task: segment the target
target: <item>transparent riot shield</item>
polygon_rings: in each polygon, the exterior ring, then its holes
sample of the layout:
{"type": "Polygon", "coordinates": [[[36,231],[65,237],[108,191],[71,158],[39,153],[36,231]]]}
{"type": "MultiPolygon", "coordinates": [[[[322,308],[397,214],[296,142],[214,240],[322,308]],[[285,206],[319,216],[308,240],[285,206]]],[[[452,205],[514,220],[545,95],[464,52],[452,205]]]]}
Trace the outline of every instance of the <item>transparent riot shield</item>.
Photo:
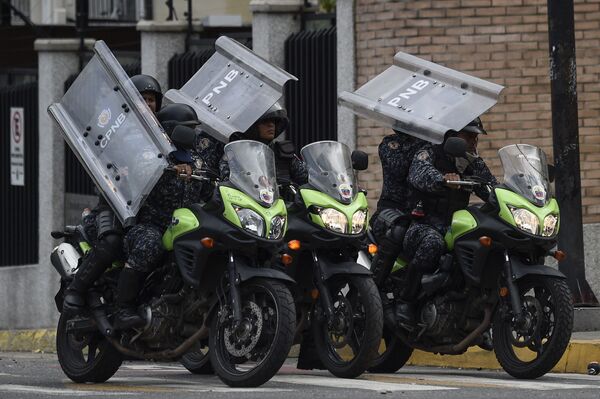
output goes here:
{"type": "Polygon", "coordinates": [[[205,131],[220,141],[227,143],[231,134],[245,131],[276,102],[282,97],[284,84],[290,80],[297,80],[297,78],[278,67],[271,64],[235,40],[222,36],[215,43],[216,52],[180,90],[170,89],[164,96],[172,102],[188,104],[193,107],[202,123],[200,127],[205,131]]]}
{"type": "Polygon", "coordinates": [[[343,92],[339,95],[338,102],[360,116],[376,120],[392,128],[425,140],[436,143],[442,142],[445,133],[450,130],[459,131],[471,121],[492,107],[498,100],[498,96],[504,87],[436,64],[399,51],[395,56],[393,65],[354,92],[343,92]]]}
{"type": "Polygon", "coordinates": [[[48,111],[60,126],[66,141],[124,225],[130,224],[134,219],[145,198],[150,192],[162,174],[167,164],[166,155],[175,149],[123,69],[103,41],[97,41],[94,47],[95,55],[86,66],[60,101],[49,106],[48,111]]]}

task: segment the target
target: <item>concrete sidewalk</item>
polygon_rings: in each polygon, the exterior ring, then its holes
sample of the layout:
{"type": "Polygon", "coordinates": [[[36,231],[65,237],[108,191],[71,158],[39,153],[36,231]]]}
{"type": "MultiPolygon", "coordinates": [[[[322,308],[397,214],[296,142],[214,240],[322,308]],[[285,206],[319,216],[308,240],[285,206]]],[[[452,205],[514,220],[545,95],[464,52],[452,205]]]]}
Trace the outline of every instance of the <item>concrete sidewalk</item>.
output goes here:
{"type": "MultiPolygon", "coordinates": [[[[600,330],[590,332],[581,332],[573,333],[571,341],[565,353],[562,358],[552,372],[573,373],[582,373],[587,374],[587,364],[592,361],[600,361],[600,330]]],[[[434,366],[470,369],[501,369],[493,352],[489,352],[474,346],[464,354],[455,356],[445,355],[437,355],[420,351],[415,351],[407,364],[417,366],[434,366]]],[[[49,329],[40,329],[36,330],[22,330],[0,331],[0,352],[10,352],[19,351],[52,353],[56,351],[55,341],[56,335],[55,330],[49,329]]],[[[290,353],[290,357],[296,357],[299,349],[295,346],[290,353]]]]}

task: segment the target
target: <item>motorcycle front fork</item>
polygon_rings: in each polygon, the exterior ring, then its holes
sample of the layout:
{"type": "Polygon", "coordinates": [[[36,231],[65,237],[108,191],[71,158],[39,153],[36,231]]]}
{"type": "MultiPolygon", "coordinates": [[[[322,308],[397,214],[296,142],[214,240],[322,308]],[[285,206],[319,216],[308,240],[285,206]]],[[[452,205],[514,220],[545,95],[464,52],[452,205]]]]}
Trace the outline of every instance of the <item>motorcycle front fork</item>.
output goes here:
{"type": "Polygon", "coordinates": [[[239,287],[240,281],[237,272],[235,264],[235,258],[233,252],[229,251],[228,257],[227,272],[226,276],[229,288],[228,295],[228,300],[231,310],[233,317],[234,327],[239,326],[242,319],[241,299],[240,294],[239,287]]]}
{"type": "Polygon", "coordinates": [[[330,323],[334,320],[334,314],[333,301],[329,291],[325,285],[325,276],[320,262],[317,254],[314,249],[312,252],[313,265],[314,281],[317,288],[319,292],[319,299],[322,305],[326,320],[330,323]]]}
{"type": "Polygon", "coordinates": [[[505,282],[509,292],[510,305],[515,321],[515,326],[518,328],[522,327],[526,322],[525,318],[523,314],[522,303],[520,295],[519,290],[515,282],[509,255],[507,251],[505,251],[504,256],[503,273],[505,282]]]}

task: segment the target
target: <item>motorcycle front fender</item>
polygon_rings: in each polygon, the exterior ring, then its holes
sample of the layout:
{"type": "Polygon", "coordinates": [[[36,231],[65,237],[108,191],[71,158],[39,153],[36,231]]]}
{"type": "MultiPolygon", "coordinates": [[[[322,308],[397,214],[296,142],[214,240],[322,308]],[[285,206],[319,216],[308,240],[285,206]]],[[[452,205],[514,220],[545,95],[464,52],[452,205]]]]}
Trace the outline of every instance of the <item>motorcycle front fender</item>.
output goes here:
{"type": "Polygon", "coordinates": [[[515,257],[510,258],[513,277],[515,281],[523,278],[529,275],[541,275],[559,278],[566,279],[566,277],[563,273],[556,269],[546,265],[541,264],[531,265],[524,264],[521,260],[515,257]]]}
{"type": "Polygon", "coordinates": [[[370,270],[365,266],[361,264],[351,261],[333,262],[323,257],[322,256],[319,260],[323,276],[323,280],[327,280],[336,275],[358,275],[371,276],[372,274],[370,270]]]}
{"type": "Polygon", "coordinates": [[[259,268],[249,266],[239,258],[235,260],[235,264],[236,270],[242,282],[255,278],[260,277],[281,280],[287,283],[296,284],[296,282],[293,278],[281,271],[275,269],[263,267],[259,268]]]}

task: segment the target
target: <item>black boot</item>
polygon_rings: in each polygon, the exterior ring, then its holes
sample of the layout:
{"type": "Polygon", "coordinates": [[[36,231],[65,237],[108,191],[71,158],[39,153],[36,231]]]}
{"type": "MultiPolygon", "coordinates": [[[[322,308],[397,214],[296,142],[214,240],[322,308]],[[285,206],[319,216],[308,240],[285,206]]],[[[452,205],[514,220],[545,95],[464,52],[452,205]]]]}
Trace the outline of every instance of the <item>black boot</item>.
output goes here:
{"type": "Polygon", "coordinates": [[[299,355],[297,363],[297,368],[303,370],[310,370],[315,369],[320,370],[324,370],[326,369],[319,357],[317,351],[316,345],[315,345],[311,330],[308,329],[303,332],[302,343],[301,343],[299,355]]]}
{"type": "Polygon", "coordinates": [[[92,249],[83,259],[72,281],[65,291],[63,303],[63,312],[68,313],[77,313],[81,311],[85,305],[85,297],[87,289],[99,278],[106,269],[106,260],[103,256],[99,256],[96,250],[92,249]]]}
{"type": "Polygon", "coordinates": [[[113,323],[114,327],[120,330],[143,326],[145,322],[144,318],[137,312],[137,299],[143,280],[143,274],[132,269],[126,266],[121,272],[119,278],[117,294],[117,303],[119,310],[116,315],[113,323]]]}
{"type": "Polygon", "coordinates": [[[416,325],[416,302],[421,286],[421,282],[422,274],[414,266],[409,263],[407,266],[407,274],[405,283],[405,287],[396,305],[395,314],[398,323],[408,326],[412,326],[416,325]]]}

